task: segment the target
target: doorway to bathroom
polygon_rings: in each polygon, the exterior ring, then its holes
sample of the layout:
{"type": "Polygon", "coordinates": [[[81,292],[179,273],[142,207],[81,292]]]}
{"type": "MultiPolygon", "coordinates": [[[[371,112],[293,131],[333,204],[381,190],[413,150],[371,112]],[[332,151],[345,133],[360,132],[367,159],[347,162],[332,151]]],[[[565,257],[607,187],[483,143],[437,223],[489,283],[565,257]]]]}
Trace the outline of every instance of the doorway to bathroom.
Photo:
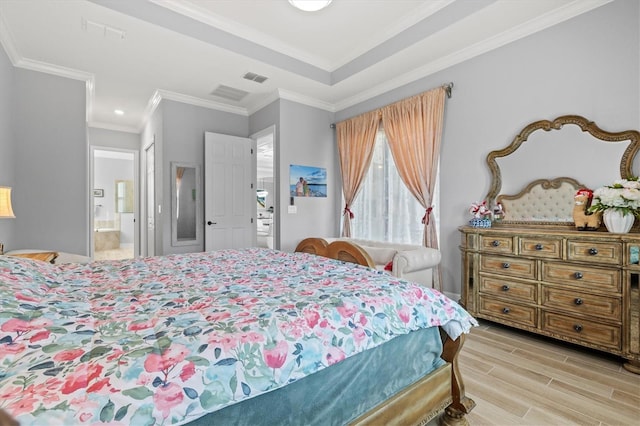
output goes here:
{"type": "Polygon", "coordinates": [[[138,252],[138,238],[137,213],[138,209],[137,180],[137,151],[93,147],[92,152],[93,177],[92,196],[92,248],[94,260],[112,260],[134,258],[138,252]]]}
{"type": "Polygon", "coordinates": [[[250,136],[256,141],[257,153],[256,159],[257,167],[257,171],[256,175],[257,181],[256,195],[257,203],[257,247],[278,248],[279,244],[278,231],[277,233],[278,213],[275,207],[278,205],[277,198],[277,181],[275,172],[275,126],[271,126],[250,136]]]}

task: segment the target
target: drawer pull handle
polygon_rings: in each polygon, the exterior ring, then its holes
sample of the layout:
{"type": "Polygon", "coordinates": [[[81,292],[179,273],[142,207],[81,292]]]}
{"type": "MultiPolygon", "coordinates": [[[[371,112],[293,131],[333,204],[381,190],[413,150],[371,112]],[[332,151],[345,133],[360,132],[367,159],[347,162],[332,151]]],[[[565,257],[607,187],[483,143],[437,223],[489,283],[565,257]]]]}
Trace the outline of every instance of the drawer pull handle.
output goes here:
{"type": "Polygon", "coordinates": [[[502,288],[502,290],[506,292],[506,291],[510,290],[510,287],[507,285],[503,285],[502,288]]]}
{"type": "Polygon", "coordinates": [[[590,248],[588,252],[589,252],[590,255],[597,255],[598,253],[598,252],[597,248],[590,248]]]}
{"type": "Polygon", "coordinates": [[[507,307],[506,307],[502,309],[502,311],[504,314],[508,314],[510,311],[511,310],[507,307]]]}
{"type": "Polygon", "coordinates": [[[494,247],[498,247],[500,245],[500,241],[496,240],[495,239],[492,243],[492,244],[494,247]]]}
{"type": "Polygon", "coordinates": [[[575,304],[577,305],[581,305],[583,304],[583,300],[580,298],[576,298],[574,301],[575,304]]]}
{"type": "Polygon", "coordinates": [[[502,264],[502,265],[504,269],[508,269],[510,268],[510,264],[506,262],[502,264]]]}
{"type": "Polygon", "coordinates": [[[573,325],[575,326],[573,327],[575,331],[579,333],[583,330],[583,326],[579,324],[575,324],[577,325],[573,325]]]}
{"type": "Polygon", "coordinates": [[[541,244],[536,244],[535,249],[539,251],[543,249],[543,245],[541,244]]]}
{"type": "Polygon", "coordinates": [[[577,279],[581,279],[583,278],[583,274],[580,272],[576,272],[575,271],[574,276],[577,279]]]}

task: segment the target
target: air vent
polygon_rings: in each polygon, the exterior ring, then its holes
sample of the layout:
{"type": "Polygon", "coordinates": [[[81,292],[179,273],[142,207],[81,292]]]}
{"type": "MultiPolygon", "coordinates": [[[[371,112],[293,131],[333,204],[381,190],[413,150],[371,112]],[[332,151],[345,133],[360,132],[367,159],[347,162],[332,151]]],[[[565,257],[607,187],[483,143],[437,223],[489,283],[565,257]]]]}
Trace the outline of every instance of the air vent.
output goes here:
{"type": "Polygon", "coordinates": [[[245,96],[249,94],[249,92],[223,85],[219,85],[216,89],[211,92],[211,95],[234,101],[238,101],[242,100],[245,96]]]}
{"type": "Polygon", "coordinates": [[[249,72],[248,72],[242,77],[245,79],[253,81],[261,84],[262,83],[268,79],[268,77],[260,75],[255,73],[249,72]]]}

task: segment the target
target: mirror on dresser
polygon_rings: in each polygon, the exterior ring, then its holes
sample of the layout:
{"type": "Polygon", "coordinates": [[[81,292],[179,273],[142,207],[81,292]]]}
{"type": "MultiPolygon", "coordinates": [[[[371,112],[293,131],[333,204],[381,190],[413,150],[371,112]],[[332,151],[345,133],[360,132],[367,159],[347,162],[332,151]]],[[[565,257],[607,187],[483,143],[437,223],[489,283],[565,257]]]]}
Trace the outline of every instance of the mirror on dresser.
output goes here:
{"type": "Polygon", "coordinates": [[[640,139],[637,131],[608,132],[602,129],[595,123],[583,117],[575,115],[565,115],[552,120],[539,120],[526,125],[507,146],[489,153],[486,160],[491,176],[490,188],[485,198],[491,206],[504,199],[517,211],[529,210],[529,219],[520,217],[510,220],[509,210],[505,210],[505,222],[530,222],[551,225],[574,225],[571,214],[560,217],[549,216],[546,212],[549,208],[548,199],[552,199],[555,204],[564,202],[565,206],[561,211],[571,212],[573,205],[574,188],[595,188],[612,183],[615,179],[634,177],[633,165],[636,154],[640,148],[640,139]],[[526,197],[527,191],[538,190],[538,197],[526,197]],[[513,204],[521,199],[526,206],[513,204]],[[532,187],[531,183],[538,183],[539,187],[532,187]]]}
{"type": "Polygon", "coordinates": [[[559,117],[553,121],[539,120],[525,126],[506,147],[489,153],[486,160],[491,174],[491,184],[485,200],[492,206],[501,203],[504,208],[504,219],[488,228],[460,227],[462,263],[462,303],[474,316],[619,356],[626,360],[624,368],[640,374],[640,262],[640,233],[635,229],[629,234],[612,234],[603,228],[593,231],[579,231],[574,227],[572,212],[576,190],[582,188],[595,188],[613,183],[616,179],[634,177],[633,163],[640,146],[640,133],[635,130],[615,132],[605,131],[584,117],[572,115],[559,117]]]}

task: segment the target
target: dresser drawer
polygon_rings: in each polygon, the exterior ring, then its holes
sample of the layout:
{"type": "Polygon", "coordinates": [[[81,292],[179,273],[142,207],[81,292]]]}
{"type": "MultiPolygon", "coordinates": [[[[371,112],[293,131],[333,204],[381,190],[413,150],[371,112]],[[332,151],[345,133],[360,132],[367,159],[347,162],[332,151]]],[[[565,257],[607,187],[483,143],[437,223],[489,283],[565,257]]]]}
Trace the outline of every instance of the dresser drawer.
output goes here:
{"type": "Polygon", "coordinates": [[[523,301],[533,303],[537,303],[537,284],[517,281],[489,276],[480,276],[480,284],[479,291],[483,293],[495,294],[505,298],[523,301]]]}
{"type": "Polygon", "coordinates": [[[507,257],[487,255],[482,255],[480,261],[480,272],[484,272],[510,276],[523,278],[536,279],[536,261],[534,260],[512,257],[507,257]]]}
{"type": "Polygon", "coordinates": [[[532,327],[537,327],[537,310],[535,307],[519,305],[519,304],[508,301],[502,301],[491,296],[487,296],[481,295],[479,299],[479,312],[486,315],[521,324],[532,327]]]}
{"type": "Polygon", "coordinates": [[[547,307],[560,309],[569,313],[573,312],[591,316],[596,316],[619,322],[621,321],[621,300],[617,298],[587,294],[565,289],[543,286],[542,291],[542,306],[547,307]]]}
{"type": "Polygon", "coordinates": [[[616,269],[609,269],[590,267],[568,263],[544,262],[542,266],[542,280],[548,282],[559,283],[563,283],[583,286],[590,289],[612,291],[620,294],[621,288],[620,270],[616,269]]]}
{"type": "Polygon", "coordinates": [[[562,259],[562,238],[556,238],[532,237],[526,236],[528,237],[521,237],[519,241],[519,254],[541,258],[562,259]]]}
{"type": "Polygon", "coordinates": [[[577,340],[589,343],[619,350],[621,347],[621,327],[606,325],[593,320],[585,320],[543,311],[542,314],[542,330],[566,337],[571,340],[577,340]]]}
{"type": "Polygon", "coordinates": [[[489,234],[485,235],[480,235],[480,249],[485,252],[489,253],[514,254],[514,237],[510,236],[494,235],[489,234]]]}
{"type": "Polygon", "coordinates": [[[618,242],[598,242],[580,241],[568,240],[567,245],[567,255],[569,260],[583,261],[596,263],[617,265],[621,264],[622,258],[622,244],[618,242]]]}

